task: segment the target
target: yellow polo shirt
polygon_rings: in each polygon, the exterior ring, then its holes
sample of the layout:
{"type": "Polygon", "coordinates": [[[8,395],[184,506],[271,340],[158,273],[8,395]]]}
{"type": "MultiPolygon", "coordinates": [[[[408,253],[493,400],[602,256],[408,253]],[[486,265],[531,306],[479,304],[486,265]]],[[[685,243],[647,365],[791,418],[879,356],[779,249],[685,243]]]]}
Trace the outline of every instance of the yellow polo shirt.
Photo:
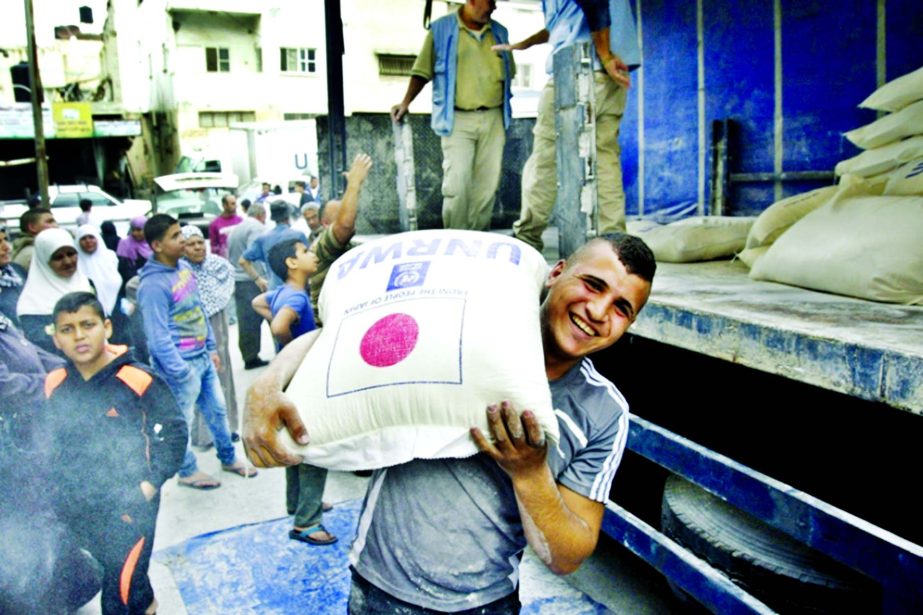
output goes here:
{"type": "MultiPolygon", "coordinates": [[[[480,32],[467,28],[461,20],[460,15],[456,13],[460,33],[458,42],[455,102],[454,106],[459,109],[472,110],[484,107],[491,108],[503,106],[504,65],[501,54],[490,49],[496,42],[489,23],[480,32]]],[[[412,75],[420,77],[428,81],[432,80],[435,56],[432,31],[427,33],[422,49],[411,71],[412,75]]],[[[515,73],[515,65],[510,53],[511,80],[515,73]]]]}

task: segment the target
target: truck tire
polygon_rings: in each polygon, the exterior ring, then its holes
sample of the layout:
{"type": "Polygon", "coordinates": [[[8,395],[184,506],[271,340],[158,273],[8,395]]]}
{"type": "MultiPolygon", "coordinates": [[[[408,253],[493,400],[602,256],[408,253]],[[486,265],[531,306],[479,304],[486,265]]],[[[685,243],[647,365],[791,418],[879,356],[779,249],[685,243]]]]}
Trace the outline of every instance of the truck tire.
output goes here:
{"type": "Polygon", "coordinates": [[[834,613],[876,613],[881,611],[881,589],[876,583],[716,497],[694,484],[674,475],[667,478],[662,502],[661,519],[662,532],[729,576],[734,582],[778,612],[799,614],[834,613]]]}

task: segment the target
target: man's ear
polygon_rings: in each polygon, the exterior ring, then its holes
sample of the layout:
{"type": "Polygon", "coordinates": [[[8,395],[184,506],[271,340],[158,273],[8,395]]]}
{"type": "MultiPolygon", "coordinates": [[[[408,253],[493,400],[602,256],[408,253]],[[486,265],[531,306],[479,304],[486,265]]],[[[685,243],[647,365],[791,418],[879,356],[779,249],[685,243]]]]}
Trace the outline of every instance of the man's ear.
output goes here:
{"type": "Polygon", "coordinates": [[[154,253],[160,253],[161,249],[161,241],[159,240],[154,240],[148,243],[154,253]]]}
{"type": "Polygon", "coordinates": [[[108,342],[112,334],[112,324],[110,319],[107,318],[104,320],[105,338],[108,342]]]}
{"type": "Polygon", "coordinates": [[[566,267],[566,262],[563,258],[554,264],[549,272],[545,282],[545,287],[550,287],[559,276],[565,271],[566,267]]]}
{"type": "Polygon", "coordinates": [[[298,262],[296,256],[289,256],[291,257],[286,257],[284,262],[288,270],[296,269],[298,262]],[[292,261],[291,265],[289,261],[292,261]]]}

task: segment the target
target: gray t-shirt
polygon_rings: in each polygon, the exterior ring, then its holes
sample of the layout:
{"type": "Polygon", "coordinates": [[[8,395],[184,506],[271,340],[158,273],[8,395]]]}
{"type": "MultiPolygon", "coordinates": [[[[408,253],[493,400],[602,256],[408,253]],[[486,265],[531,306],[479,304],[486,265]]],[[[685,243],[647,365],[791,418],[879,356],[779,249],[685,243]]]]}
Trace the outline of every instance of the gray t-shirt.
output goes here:
{"type": "Polygon", "coordinates": [[[266,227],[255,218],[249,217],[242,222],[234,227],[230,233],[228,239],[228,259],[234,267],[234,276],[236,281],[246,281],[251,279],[239,263],[239,259],[255,239],[266,232],[266,227]]]}
{"type": "MultiPolygon", "coordinates": [[[[377,471],[371,479],[349,558],[360,575],[374,585],[401,600],[430,609],[451,612],[482,606],[512,593],[518,585],[518,567],[526,541],[512,486],[507,474],[488,456],[481,454],[465,459],[419,460],[377,471]]],[[[560,427],[561,439],[557,450],[549,450],[548,463],[557,482],[595,501],[605,502],[624,450],[628,429],[628,405],[615,386],[596,371],[590,359],[585,359],[561,378],[550,383],[553,403],[560,427]]]]}

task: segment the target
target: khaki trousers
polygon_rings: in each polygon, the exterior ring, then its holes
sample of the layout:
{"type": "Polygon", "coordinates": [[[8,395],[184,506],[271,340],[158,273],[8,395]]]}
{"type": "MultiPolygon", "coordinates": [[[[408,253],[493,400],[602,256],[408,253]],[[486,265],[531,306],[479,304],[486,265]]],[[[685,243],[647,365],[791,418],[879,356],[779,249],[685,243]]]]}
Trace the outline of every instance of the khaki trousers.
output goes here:
{"type": "Polygon", "coordinates": [[[455,110],[453,133],[441,139],[443,155],[443,208],[442,212],[444,228],[489,231],[497,189],[500,178],[505,137],[502,107],[479,111],[467,111],[455,110]]]}
{"type": "MultiPolygon", "coordinates": [[[[533,151],[526,163],[523,171],[520,218],[513,226],[514,236],[541,251],[543,247],[542,234],[548,224],[557,196],[557,184],[555,140],[554,83],[549,80],[541,95],[536,123],[533,132],[534,138],[533,151]]],[[[618,138],[620,123],[626,106],[627,90],[613,81],[605,73],[597,71],[595,77],[597,173],[599,234],[625,230],[625,204],[618,138]]],[[[565,205],[579,208],[579,202],[565,205]]]]}

